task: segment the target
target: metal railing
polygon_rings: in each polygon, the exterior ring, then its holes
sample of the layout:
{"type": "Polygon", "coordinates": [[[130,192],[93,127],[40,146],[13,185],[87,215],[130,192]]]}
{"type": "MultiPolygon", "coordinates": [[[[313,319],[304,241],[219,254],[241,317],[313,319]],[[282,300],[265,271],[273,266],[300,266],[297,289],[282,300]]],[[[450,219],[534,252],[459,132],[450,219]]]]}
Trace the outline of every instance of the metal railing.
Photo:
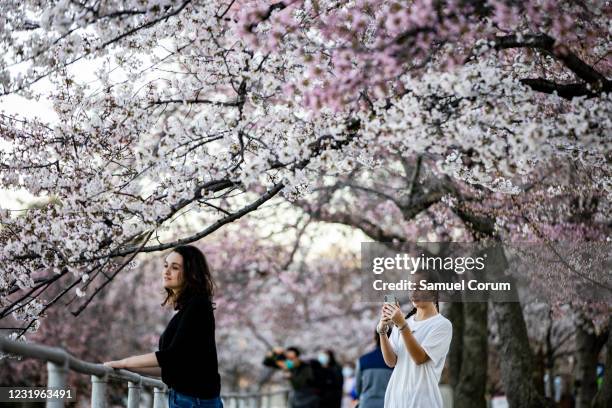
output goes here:
{"type": "Polygon", "coordinates": [[[227,393],[222,395],[224,406],[224,408],[285,408],[289,406],[289,389],[283,389],[281,390],[265,392],[245,393],[227,393]]]}
{"type": "MultiPolygon", "coordinates": [[[[107,408],[106,386],[110,379],[116,379],[122,381],[128,381],[128,408],[139,408],[141,392],[144,387],[153,388],[153,408],[168,408],[168,390],[163,381],[121,369],[117,370],[100,364],[92,363],[77,359],[61,348],[45,346],[37,344],[18,342],[0,336],[0,352],[14,354],[46,361],[48,374],[47,388],[67,389],[67,375],[70,370],[91,376],[92,387],[91,392],[91,408],[107,408]]],[[[64,400],[47,400],[46,408],[64,408],[64,400]]]]}
{"type": "MultiPolygon", "coordinates": [[[[0,352],[8,353],[46,361],[48,374],[47,388],[67,389],[67,375],[70,370],[91,376],[92,387],[90,407],[95,408],[106,408],[108,405],[106,389],[107,384],[110,379],[128,382],[128,389],[127,408],[140,408],[141,394],[145,388],[153,389],[153,408],[168,408],[168,387],[160,380],[145,376],[123,369],[113,369],[102,364],[92,363],[77,359],[62,348],[46,346],[32,343],[25,343],[11,340],[0,335],[0,352]]],[[[279,408],[288,406],[289,390],[283,389],[277,391],[254,393],[229,393],[221,395],[225,408],[279,408]]],[[[46,408],[63,408],[65,403],[63,400],[55,399],[46,401],[46,408]]]]}

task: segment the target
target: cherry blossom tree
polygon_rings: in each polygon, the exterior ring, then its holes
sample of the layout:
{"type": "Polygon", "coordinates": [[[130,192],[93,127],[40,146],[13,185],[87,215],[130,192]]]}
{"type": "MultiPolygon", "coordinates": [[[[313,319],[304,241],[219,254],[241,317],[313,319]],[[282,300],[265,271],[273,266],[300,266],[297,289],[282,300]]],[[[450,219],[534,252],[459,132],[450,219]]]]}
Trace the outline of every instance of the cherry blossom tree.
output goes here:
{"type": "MultiPolygon", "coordinates": [[[[391,146],[402,154],[425,152],[435,155],[448,174],[497,190],[518,193],[509,176],[525,176],[539,163],[557,154],[574,155],[600,172],[597,183],[609,192],[609,173],[604,160],[609,140],[609,63],[603,53],[609,34],[605,26],[610,10],[602,1],[587,9],[571,3],[527,3],[513,6],[503,2],[459,3],[416,2],[407,5],[391,2],[233,2],[79,3],[60,1],[42,5],[35,2],[3,3],[1,42],[9,50],[1,61],[3,94],[19,93],[36,98],[49,98],[58,117],[55,124],[3,114],[2,133],[10,148],[2,152],[3,186],[55,197],[58,201],[16,218],[2,211],[4,259],[9,265],[1,286],[6,289],[49,284],[57,275],[92,276],[103,270],[120,272],[126,258],[139,251],[147,252],[167,248],[173,243],[146,246],[157,229],[184,210],[199,207],[213,212],[209,225],[187,240],[196,240],[256,208],[282,190],[288,196],[304,191],[314,170],[347,171],[358,161],[369,163],[374,146],[391,146]],[[79,62],[95,61],[94,82],[78,80],[79,62]],[[30,271],[47,268],[49,276],[33,282],[30,271]],[[45,94],[34,87],[43,81],[49,81],[52,90],[45,94]]],[[[45,306],[32,304],[32,317],[45,306]]]]}
{"type": "MultiPolygon", "coordinates": [[[[463,242],[484,240],[493,235],[508,243],[528,243],[529,251],[522,253],[521,267],[512,271],[512,275],[520,281],[520,287],[528,290],[520,301],[528,306],[536,292],[541,299],[548,299],[548,306],[561,320],[567,307],[578,316],[573,321],[572,338],[598,338],[599,348],[576,346],[578,360],[596,361],[606,336],[610,303],[600,296],[588,296],[588,292],[577,290],[579,281],[585,281],[587,271],[596,280],[588,287],[609,291],[610,281],[605,269],[598,270],[595,260],[603,256],[602,262],[610,262],[606,244],[610,231],[607,215],[607,197],[593,188],[588,176],[560,163],[556,165],[556,174],[543,170],[520,196],[495,192],[454,181],[439,170],[431,160],[421,157],[411,160],[382,155],[377,158],[383,162],[376,170],[369,169],[351,173],[348,177],[330,178],[315,189],[316,196],[299,202],[300,206],[314,218],[324,221],[346,224],[360,229],[376,241],[452,241],[463,242]],[[568,243],[583,243],[588,246],[590,240],[593,252],[587,262],[571,260],[568,243]],[[573,184],[580,178],[579,188],[573,184]],[[549,260],[539,258],[546,253],[549,260]]],[[[486,303],[452,303],[449,313],[455,328],[449,359],[450,379],[455,391],[455,406],[474,406],[484,403],[487,367],[483,356],[490,354],[487,339],[488,314],[498,315],[493,319],[499,339],[494,342],[503,354],[510,344],[515,353],[505,357],[509,365],[501,362],[505,388],[525,392],[529,387],[531,374],[534,369],[530,346],[541,340],[533,326],[525,327],[521,305],[492,303],[488,313],[486,303]],[[482,364],[461,363],[481,360],[482,364]],[[500,318],[502,313],[508,320],[500,318]]],[[[594,383],[595,370],[581,370],[590,379],[584,383],[594,383]]],[[[594,395],[594,387],[582,398],[589,401],[594,395]]],[[[523,394],[514,403],[523,403],[529,398],[523,394]]]]}
{"type": "MultiPolygon", "coordinates": [[[[360,303],[358,272],[358,253],[338,245],[317,250],[314,242],[322,235],[321,226],[307,222],[297,214],[296,223],[279,222],[270,228],[268,216],[259,219],[245,218],[203,240],[198,245],[207,256],[215,281],[216,333],[221,376],[225,393],[250,387],[258,389],[273,381],[284,385],[284,380],[261,365],[265,353],[275,346],[299,345],[309,357],[324,349],[333,348],[341,362],[352,362],[371,346],[374,322],[378,313],[378,306],[360,303]],[[355,336],[338,336],[338,325],[353,332],[355,336]]],[[[171,315],[170,309],[162,310],[161,303],[165,295],[162,286],[163,255],[147,255],[128,273],[119,275],[115,284],[99,294],[94,303],[75,319],[70,316],[71,301],[63,308],[54,308],[47,312],[46,321],[37,332],[28,336],[28,340],[63,347],[78,358],[96,362],[149,352],[157,348],[158,338],[171,315]]],[[[34,360],[20,361],[10,358],[0,361],[0,370],[11,373],[14,384],[37,384],[44,381],[41,363],[34,360]]],[[[70,384],[81,395],[90,395],[88,376],[70,375],[70,384]]],[[[125,387],[117,385],[110,393],[117,399],[126,393],[125,387]]],[[[186,223],[173,232],[179,235],[190,233],[186,223]]]]}
{"type": "Polygon", "coordinates": [[[39,314],[55,304],[34,297],[23,304],[7,303],[7,296],[21,290],[39,295],[63,276],[72,275],[71,289],[84,298],[83,307],[141,252],[158,252],[180,243],[193,242],[256,209],[281,191],[290,196],[299,190],[305,180],[302,171],[308,165],[320,166],[321,156],[329,149],[340,147],[348,141],[334,141],[332,134],[344,131],[353,134],[354,122],[339,123],[330,114],[314,123],[303,120],[284,102],[276,103],[284,75],[276,68],[287,65],[282,57],[263,56],[248,50],[230,35],[226,5],[150,4],[146,6],[122,3],[76,6],[62,1],[44,7],[35,3],[3,4],[2,43],[11,49],[2,64],[5,94],[18,92],[35,98],[44,95],[34,87],[45,77],[52,89],[43,96],[51,101],[57,116],[55,123],[3,114],[0,127],[6,147],[1,153],[2,188],[24,189],[37,196],[47,197],[48,203],[19,214],[3,208],[1,216],[4,269],[0,281],[3,319],[16,306],[23,308],[24,331],[37,330],[39,314]],[[192,235],[165,242],[158,240],[166,227],[188,210],[208,213],[207,223],[192,235]],[[78,62],[90,60],[97,64],[93,84],[78,80],[78,62]],[[99,276],[108,278],[94,289],[86,283],[99,276]],[[28,20],[34,12],[36,23],[28,20]]]}
{"type": "MultiPolygon", "coordinates": [[[[60,302],[59,307],[51,308],[44,313],[45,322],[36,332],[28,335],[28,341],[55,347],[61,347],[75,357],[85,361],[99,363],[113,359],[135,354],[142,354],[152,351],[164,326],[164,319],[170,316],[164,316],[161,309],[162,296],[159,273],[152,274],[144,266],[149,262],[145,262],[137,268],[117,277],[116,284],[100,293],[93,304],[76,317],[70,313],[77,297],[73,294],[71,299],[60,302]]],[[[44,361],[3,354],[0,363],[0,377],[2,386],[40,386],[47,383],[46,365],[44,361]]],[[[67,378],[68,385],[78,397],[78,407],[90,406],[91,384],[90,376],[70,371],[67,378]]],[[[117,381],[110,381],[108,393],[110,406],[115,407],[125,406],[128,384],[117,381]]],[[[11,324],[19,325],[19,319],[4,319],[2,335],[6,334],[11,324]]],[[[48,290],[47,295],[55,296],[59,294],[61,287],[55,287],[48,290]]],[[[61,284],[68,284],[68,277],[63,277],[61,284]]]]}
{"type": "Polygon", "coordinates": [[[437,156],[450,175],[500,191],[517,192],[521,190],[511,178],[528,175],[538,164],[555,155],[562,155],[597,168],[603,188],[609,193],[609,171],[604,164],[609,145],[610,74],[611,62],[606,50],[611,37],[607,27],[612,10],[606,2],[594,1],[587,4],[552,1],[533,2],[479,1],[472,2],[423,0],[408,2],[361,0],[352,2],[318,1],[250,2],[250,8],[238,3],[234,4],[240,15],[240,33],[251,45],[265,52],[276,52],[292,56],[305,66],[304,75],[294,78],[287,88],[312,110],[355,111],[362,113],[365,140],[368,145],[390,144],[402,153],[429,153],[437,156]]]}
{"type": "MultiPolygon", "coordinates": [[[[41,315],[73,291],[82,300],[76,315],[132,263],[138,253],[157,253],[180,243],[195,242],[254,211],[279,194],[291,200],[304,199],[322,177],[344,175],[381,165],[380,154],[397,155],[399,164],[425,161],[434,183],[407,182],[407,194],[381,206],[393,209],[382,220],[393,224],[394,217],[434,219],[426,212],[452,212],[459,227],[447,230],[439,218],[431,224],[438,236],[460,235],[473,239],[500,239],[527,225],[540,233],[584,222],[608,238],[611,180],[609,159],[612,110],[609,54],[611,7],[606,1],[448,1],[416,0],[409,2],[374,0],[338,1],[133,1],[0,2],[0,43],[6,51],[0,58],[0,96],[18,95],[50,102],[56,117],[50,120],[1,112],[0,188],[25,190],[46,200],[42,205],[18,212],[2,207],[0,217],[3,271],[0,275],[0,321],[11,314],[24,322],[20,335],[38,330],[41,315]],[[201,213],[199,228],[179,237],[166,234],[170,225],[186,213],[201,213]],[[572,214],[576,219],[550,218],[547,206],[556,193],[558,214],[572,214]],[[42,294],[67,276],[72,282],[48,300],[42,294]],[[586,179],[575,195],[571,173],[586,179]],[[548,182],[565,178],[560,190],[548,182]],[[552,178],[550,174],[568,168],[575,169],[552,178]]],[[[519,353],[529,348],[520,304],[494,305],[503,335],[510,339],[504,346],[516,364],[504,368],[507,391],[526,406],[539,406],[542,400],[521,375],[531,369],[529,358],[519,353]]],[[[377,239],[389,236],[376,219],[348,213],[343,221],[360,221],[361,229],[377,239]]],[[[406,238],[404,225],[392,225],[392,237],[406,238]]],[[[315,215],[339,217],[339,210],[315,210],[315,215]]]]}

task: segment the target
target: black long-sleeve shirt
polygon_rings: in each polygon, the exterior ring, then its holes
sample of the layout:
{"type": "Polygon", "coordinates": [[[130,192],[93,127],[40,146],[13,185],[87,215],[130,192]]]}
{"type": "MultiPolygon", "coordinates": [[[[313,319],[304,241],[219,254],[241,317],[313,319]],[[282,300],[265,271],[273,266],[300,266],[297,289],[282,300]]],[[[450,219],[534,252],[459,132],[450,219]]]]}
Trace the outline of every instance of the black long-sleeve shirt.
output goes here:
{"type": "Polygon", "coordinates": [[[165,384],[179,392],[195,397],[206,399],[214,398],[220,395],[220,377],[218,371],[218,364],[215,337],[215,324],[212,303],[206,296],[198,294],[191,297],[186,303],[173,317],[159,339],[159,350],[155,352],[156,357],[161,368],[162,380],[165,384]]]}

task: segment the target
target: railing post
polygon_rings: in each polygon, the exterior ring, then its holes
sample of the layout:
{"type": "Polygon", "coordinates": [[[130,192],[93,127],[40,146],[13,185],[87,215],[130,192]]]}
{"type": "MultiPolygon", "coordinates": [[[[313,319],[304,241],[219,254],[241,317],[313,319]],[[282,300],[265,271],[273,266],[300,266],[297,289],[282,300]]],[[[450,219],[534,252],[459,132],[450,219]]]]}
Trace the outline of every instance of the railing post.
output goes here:
{"type": "MultiPolygon", "coordinates": [[[[67,375],[68,369],[65,364],[61,365],[56,364],[50,361],[47,361],[47,369],[48,375],[47,388],[52,388],[67,389],[67,375]]],[[[46,408],[64,408],[64,401],[59,399],[55,400],[46,400],[46,408]]]]}
{"type": "Polygon", "coordinates": [[[153,408],[168,408],[168,391],[157,387],[154,387],[154,395],[153,408]]]}
{"type": "Polygon", "coordinates": [[[141,387],[141,379],[139,382],[135,383],[131,381],[128,382],[128,401],[127,408],[139,408],[140,403],[141,387]]]}
{"type": "Polygon", "coordinates": [[[106,393],[106,388],[107,378],[106,373],[103,377],[99,377],[95,375],[91,375],[92,386],[91,401],[91,408],[107,408],[106,393]]]}

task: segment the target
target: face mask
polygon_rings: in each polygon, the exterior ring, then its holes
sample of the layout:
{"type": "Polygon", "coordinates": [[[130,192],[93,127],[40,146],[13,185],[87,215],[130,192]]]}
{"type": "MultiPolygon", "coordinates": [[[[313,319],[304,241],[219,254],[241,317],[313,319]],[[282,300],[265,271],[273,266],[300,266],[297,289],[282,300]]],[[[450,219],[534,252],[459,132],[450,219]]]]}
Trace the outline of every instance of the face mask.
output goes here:
{"type": "Polygon", "coordinates": [[[285,365],[287,369],[291,369],[294,368],[294,362],[291,360],[286,360],[285,363],[285,365]]]}
{"type": "Polygon", "coordinates": [[[346,377],[351,377],[353,375],[353,371],[352,368],[348,367],[344,367],[342,371],[343,376],[346,377]]]}
{"type": "Polygon", "coordinates": [[[329,362],[330,359],[328,354],[324,353],[320,353],[317,358],[318,358],[318,360],[321,364],[322,365],[326,366],[329,362]]]}

